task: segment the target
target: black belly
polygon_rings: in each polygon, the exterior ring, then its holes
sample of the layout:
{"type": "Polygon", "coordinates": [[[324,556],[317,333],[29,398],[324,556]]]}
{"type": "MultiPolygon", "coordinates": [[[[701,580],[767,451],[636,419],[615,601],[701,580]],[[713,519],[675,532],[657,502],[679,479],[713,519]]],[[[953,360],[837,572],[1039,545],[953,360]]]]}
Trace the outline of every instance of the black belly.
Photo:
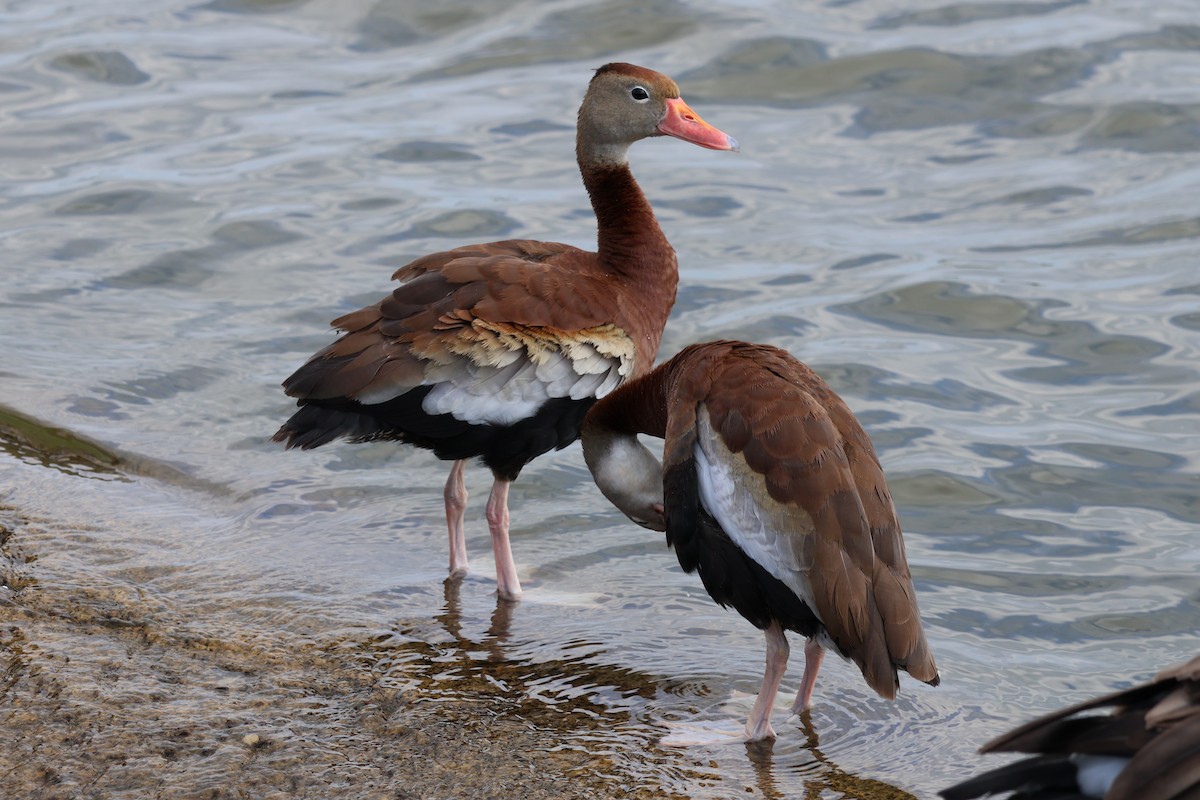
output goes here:
{"type": "Polygon", "coordinates": [[[274,439],[308,450],[342,437],[355,441],[394,440],[431,450],[444,461],[480,457],[500,480],[515,480],[526,463],[551,450],[563,448],[578,438],[583,419],[595,399],[555,398],[544,403],[534,415],[508,425],[474,424],[455,419],[451,414],[426,414],[421,403],[433,387],[423,386],[384,403],[364,404],[345,398],[300,401],[301,408],[285,423],[274,439]]]}
{"type": "Polygon", "coordinates": [[[690,460],[667,471],[664,477],[665,502],[668,542],[674,549],[681,566],[688,573],[697,572],[708,594],[720,605],[733,608],[759,629],[765,629],[772,622],[807,637],[815,636],[824,627],[817,616],[794,591],[746,554],[726,533],[715,519],[701,506],[694,462],[690,460]]]}

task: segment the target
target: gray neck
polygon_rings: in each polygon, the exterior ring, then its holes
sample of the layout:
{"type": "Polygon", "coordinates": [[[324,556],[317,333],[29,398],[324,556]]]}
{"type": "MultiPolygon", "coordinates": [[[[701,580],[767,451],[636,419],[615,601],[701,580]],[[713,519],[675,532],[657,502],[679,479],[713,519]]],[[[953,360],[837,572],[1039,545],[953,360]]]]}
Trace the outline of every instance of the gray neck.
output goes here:
{"type": "Polygon", "coordinates": [[[605,169],[624,167],[628,165],[628,152],[630,144],[625,142],[607,143],[588,143],[577,140],[576,151],[577,159],[580,164],[589,167],[605,169]]]}

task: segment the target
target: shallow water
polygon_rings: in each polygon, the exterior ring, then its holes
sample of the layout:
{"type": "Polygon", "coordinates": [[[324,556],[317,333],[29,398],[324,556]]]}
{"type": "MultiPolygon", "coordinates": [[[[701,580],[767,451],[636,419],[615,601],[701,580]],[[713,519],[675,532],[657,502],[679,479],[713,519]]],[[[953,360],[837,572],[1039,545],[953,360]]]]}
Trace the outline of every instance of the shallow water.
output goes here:
{"type": "Polygon", "coordinates": [[[310,796],[448,796],[925,797],[980,766],[973,749],[1003,728],[1069,700],[1125,685],[1194,652],[1200,626],[1198,276],[1200,169],[1200,32],[1191,0],[1016,3],[443,2],[420,12],[411,3],[283,0],[139,3],[9,3],[0,13],[0,214],[5,261],[0,310],[0,417],[0,616],[0,715],[18,743],[0,758],[14,796],[310,796]],[[634,147],[634,167],[681,259],[681,293],[661,351],[728,335],[780,344],[816,368],[846,397],[875,439],[893,488],[943,685],[933,690],[906,679],[895,705],[873,697],[849,665],[827,661],[810,719],[782,721],[774,747],[659,748],[666,723],[744,717],[761,677],[761,634],[713,604],[657,538],[626,522],[592,486],[576,446],[534,462],[513,489],[514,549],[528,598],[515,607],[495,603],[483,506],[490,478],[472,469],[468,538],[475,574],[445,587],[444,467],[427,454],[376,443],[285,454],[267,440],[292,406],[277,384],[329,338],[327,320],[379,298],[395,265],[453,243],[519,236],[589,245],[595,233],[572,158],[573,117],[591,69],[611,59],[647,64],[675,75],[693,108],[743,143],[737,156],[658,139],[634,147]]]}

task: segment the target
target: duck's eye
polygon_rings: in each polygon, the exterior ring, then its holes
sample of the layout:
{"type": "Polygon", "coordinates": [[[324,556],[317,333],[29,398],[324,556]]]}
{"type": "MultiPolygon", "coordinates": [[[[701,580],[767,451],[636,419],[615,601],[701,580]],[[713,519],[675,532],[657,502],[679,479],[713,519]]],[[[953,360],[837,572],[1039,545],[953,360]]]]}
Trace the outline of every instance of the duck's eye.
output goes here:
{"type": "Polygon", "coordinates": [[[649,98],[649,93],[643,86],[634,86],[630,91],[631,97],[638,102],[646,102],[649,98]]]}

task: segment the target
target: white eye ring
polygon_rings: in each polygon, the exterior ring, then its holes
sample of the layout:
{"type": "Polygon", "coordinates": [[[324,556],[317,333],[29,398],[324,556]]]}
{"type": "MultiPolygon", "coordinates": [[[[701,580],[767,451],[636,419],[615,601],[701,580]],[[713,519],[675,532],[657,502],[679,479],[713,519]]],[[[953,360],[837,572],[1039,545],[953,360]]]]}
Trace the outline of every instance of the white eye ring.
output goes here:
{"type": "Polygon", "coordinates": [[[650,96],[649,92],[643,87],[638,85],[630,88],[630,94],[633,99],[640,103],[648,102],[650,96]]]}

